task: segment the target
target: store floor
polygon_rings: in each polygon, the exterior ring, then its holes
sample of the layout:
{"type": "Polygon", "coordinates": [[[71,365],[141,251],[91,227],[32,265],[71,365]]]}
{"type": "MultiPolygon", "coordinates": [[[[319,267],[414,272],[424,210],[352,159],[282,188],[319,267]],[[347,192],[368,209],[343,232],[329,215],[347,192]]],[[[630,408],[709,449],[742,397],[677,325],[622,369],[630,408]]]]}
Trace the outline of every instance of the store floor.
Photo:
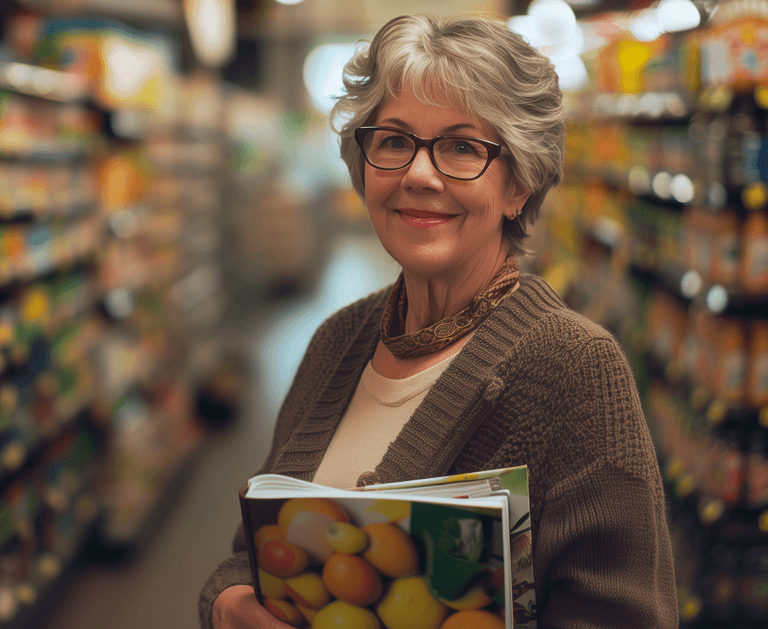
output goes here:
{"type": "Polygon", "coordinates": [[[216,564],[228,555],[231,538],[239,518],[237,491],[266,456],[275,414],[312,333],[328,314],[394,279],[398,269],[370,233],[355,232],[334,238],[327,265],[314,293],[260,308],[233,341],[243,348],[253,364],[253,382],[247,394],[241,419],[229,429],[211,438],[201,452],[179,494],[147,544],[128,561],[112,565],[88,563],[76,571],[41,629],[193,629],[198,626],[196,606],[199,589],[216,564]]]}

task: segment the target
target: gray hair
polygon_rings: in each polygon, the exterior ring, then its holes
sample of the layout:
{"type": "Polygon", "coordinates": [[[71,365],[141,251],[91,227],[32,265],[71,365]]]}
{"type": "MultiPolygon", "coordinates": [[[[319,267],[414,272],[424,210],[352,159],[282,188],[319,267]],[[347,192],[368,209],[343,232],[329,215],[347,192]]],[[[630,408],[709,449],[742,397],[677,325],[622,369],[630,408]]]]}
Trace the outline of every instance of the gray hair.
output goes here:
{"type": "Polygon", "coordinates": [[[516,253],[526,252],[522,244],[528,236],[526,227],[532,225],[540,214],[541,205],[548,191],[562,180],[565,130],[561,91],[553,65],[502,22],[480,17],[461,15],[443,20],[432,16],[416,15],[396,17],[381,28],[367,47],[359,49],[345,67],[343,81],[347,92],[339,98],[330,115],[332,126],[341,137],[341,155],[348,167],[354,189],[364,198],[364,158],[354,139],[354,130],[371,122],[384,101],[402,89],[411,89],[417,98],[426,104],[451,107],[488,122],[498,134],[511,155],[507,162],[514,180],[532,192],[516,220],[505,220],[504,230],[516,253]]]}

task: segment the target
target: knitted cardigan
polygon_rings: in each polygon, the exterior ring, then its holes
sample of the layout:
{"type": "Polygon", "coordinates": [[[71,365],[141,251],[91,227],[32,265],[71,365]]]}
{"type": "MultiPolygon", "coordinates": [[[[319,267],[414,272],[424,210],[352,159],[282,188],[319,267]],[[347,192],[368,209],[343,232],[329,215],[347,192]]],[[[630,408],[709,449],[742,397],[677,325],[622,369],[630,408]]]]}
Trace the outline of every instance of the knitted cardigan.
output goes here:
{"type": "MultiPolygon", "coordinates": [[[[501,303],[481,325],[430,390],[374,471],[363,474],[357,484],[388,482],[528,464],[535,585],[540,628],[672,628],[678,626],[675,578],[659,468],[631,370],[615,339],[605,330],[567,308],[553,289],[537,276],[521,275],[519,289],[501,303]]],[[[327,320],[314,335],[278,416],[271,453],[260,472],[272,472],[311,480],[379,339],[379,322],[390,289],[385,289],[350,305],[327,320]]],[[[211,628],[212,603],[225,587],[252,582],[241,526],[234,540],[235,555],[223,562],[207,581],[200,595],[200,627],[211,628]]]]}

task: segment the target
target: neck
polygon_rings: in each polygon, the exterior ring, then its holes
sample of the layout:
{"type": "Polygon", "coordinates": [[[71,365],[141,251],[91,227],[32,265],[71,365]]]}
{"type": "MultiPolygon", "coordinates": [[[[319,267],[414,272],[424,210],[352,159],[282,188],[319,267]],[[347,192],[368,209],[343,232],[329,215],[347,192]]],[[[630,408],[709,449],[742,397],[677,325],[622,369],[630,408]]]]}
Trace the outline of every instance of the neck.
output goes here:
{"type": "Polygon", "coordinates": [[[402,270],[408,299],[405,327],[405,334],[413,334],[459,312],[469,304],[474,297],[488,288],[509,254],[508,248],[503,248],[494,258],[488,259],[486,264],[478,265],[471,269],[448,276],[427,276],[402,270]]]}

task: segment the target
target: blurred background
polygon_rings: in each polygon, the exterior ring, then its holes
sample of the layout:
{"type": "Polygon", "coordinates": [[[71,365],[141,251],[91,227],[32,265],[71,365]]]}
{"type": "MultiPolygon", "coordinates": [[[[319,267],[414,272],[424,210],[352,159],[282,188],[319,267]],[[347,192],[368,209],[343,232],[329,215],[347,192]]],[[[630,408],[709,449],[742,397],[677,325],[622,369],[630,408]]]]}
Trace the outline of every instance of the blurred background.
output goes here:
{"type": "Polygon", "coordinates": [[[0,15],[0,626],[15,629],[196,628],[196,596],[209,573],[227,554],[239,514],[237,491],[266,456],[276,411],[314,329],[332,311],[392,281],[399,271],[373,237],[364,208],[351,189],[326,119],[347,58],[387,20],[401,13],[483,11],[500,18],[553,60],[567,97],[568,149],[565,182],[550,194],[534,240],[537,253],[521,262],[525,270],[543,275],[573,307],[614,332],[633,364],[663,472],[676,559],[682,627],[766,627],[768,618],[768,0],[560,0],[410,1],[276,0],[2,0],[0,15]]]}

